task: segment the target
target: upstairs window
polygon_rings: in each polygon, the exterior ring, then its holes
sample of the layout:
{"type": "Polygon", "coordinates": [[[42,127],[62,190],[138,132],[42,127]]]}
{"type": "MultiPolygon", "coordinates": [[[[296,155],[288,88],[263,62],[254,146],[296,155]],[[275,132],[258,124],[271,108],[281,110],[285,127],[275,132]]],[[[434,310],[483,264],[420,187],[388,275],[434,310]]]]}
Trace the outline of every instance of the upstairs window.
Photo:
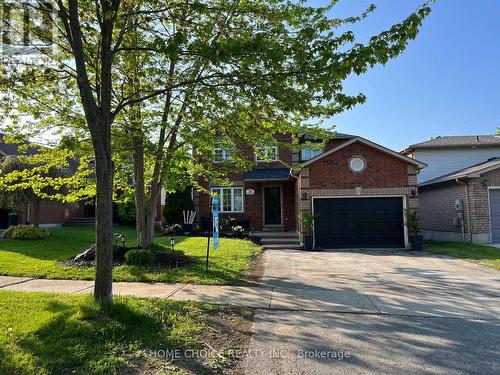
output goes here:
{"type": "Polygon", "coordinates": [[[312,149],[302,149],[301,152],[301,161],[307,161],[323,153],[323,150],[319,149],[310,150],[312,149]]]}
{"type": "Polygon", "coordinates": [[[231,156],[232,151],[223,149],[223,148],[218,147],[214,149],[215,157],[214,161],[217,162],[231,161],[233,160],[231,156]]]}
{"type": "Polygon", "coordinates": [[[218,208],[220,212],[243,212],[243,187],[217,187],[210,190],[219,197],[220,203],[218,208]]]}
{"type": "Polygon", "coordinates": [[[269,147],[260,147],[256,149],[255,155],[255,159],[257,162],[276,161],[278,160],[278,150],[277,146],[273,146],[269,147]]]}

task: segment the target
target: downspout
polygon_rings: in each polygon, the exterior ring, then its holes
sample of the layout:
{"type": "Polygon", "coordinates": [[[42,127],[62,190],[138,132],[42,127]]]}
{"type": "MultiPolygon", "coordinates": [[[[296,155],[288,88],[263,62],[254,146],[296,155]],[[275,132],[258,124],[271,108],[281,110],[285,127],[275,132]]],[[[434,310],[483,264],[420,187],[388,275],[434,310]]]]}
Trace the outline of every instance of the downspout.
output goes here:
{"type": "Polygon", "coordinates": [[[459,184],[463,185],[465,188],[466,209],[467,230],[468,232],[468,242],[472,242],[472,235],[470,217],[469,193],[467,183],[464,182],[459,180],[459,177],[454,180],[459,184]]]}
{"type": "MultiPolygon", "coordinates": [[[[294,189],[296,192],[296,197],[295,204],[297,205],[296,210],[295,218],[296,222],[296,231],[298,232],[300,241],[302,241],[302,237],[300,225],[300,220],[298,220],[298,215],[302,214],[301,213],[301,195],[300,188],[298,192],[296,190],[298,189],[294,189]]],[[[299,177],[294,175],[293,173],[294,169],[292,168],[291,167],[290,176],[296,179],[297,185],[299,184],[299,177]]]]}

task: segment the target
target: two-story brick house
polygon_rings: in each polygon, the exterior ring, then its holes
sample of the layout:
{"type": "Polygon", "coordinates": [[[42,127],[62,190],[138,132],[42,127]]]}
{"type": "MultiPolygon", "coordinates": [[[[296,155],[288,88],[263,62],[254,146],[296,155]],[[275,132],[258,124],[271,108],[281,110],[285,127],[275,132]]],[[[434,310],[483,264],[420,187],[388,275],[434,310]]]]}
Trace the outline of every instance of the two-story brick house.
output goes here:
{"type": "MultiPolygon", "coordinates": [[[[255,161],[255,167],[245,173],[230,175],[231,186],[226,187],[206,182],[204,187],[220,196],[220,214],[249,220],[249,227],[256,231],[277,231],[300,232],[299,215],[305,211],[312,211],[316,216],[314,230],[315,247],[323,248],[408,247],[408,233],[405,224],[404,208],[418,208],[416,174],[425,164],[410,158],[360,137],[346,134],[338,134],[330,139],[323,150],[304,150],[296,153],[287,148],[271,147],[266,150],[268,157],[266,161],[258,159],[251,150],[247,156],[255,161]]],[[[209,217],[209,194],[195,192],[194,197],[196,208],[202,219],[209,217]]],[[[223,159],[226,153],[222,150],[217,150],[216,154],[223,159]]],[[[275,136],[283,143],[285,136],[275,136]]]]}

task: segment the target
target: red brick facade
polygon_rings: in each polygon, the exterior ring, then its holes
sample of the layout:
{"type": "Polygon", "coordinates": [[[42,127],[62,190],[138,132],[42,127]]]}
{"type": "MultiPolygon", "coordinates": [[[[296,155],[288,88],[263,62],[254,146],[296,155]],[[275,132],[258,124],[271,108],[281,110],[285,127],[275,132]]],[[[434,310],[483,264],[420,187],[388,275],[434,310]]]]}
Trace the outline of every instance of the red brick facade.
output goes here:
{"type": "MultiPolygon", "coordinates": [[[[237,218],[250,218],[250,227],[255,230],[261,230],[264,226],[263,218],[264,214],[264,202],[263,191],[266,186],[281,186],[282,208],[282,223],[285,230],[299,230],[298,217],[301,212],[311,210],[311,204],[313,196],[400,196],[404,198],[404,208],[418,208],[416,177],[418,166],[411,160],[359,138],[351,139],[336,139],[326,143],[326,151],[337,148],[335,151],[306,163],[305,168],[299,168],[299,157],[286,148],[278,148],[279,158],[289,165],[297,165],[288,181],[253,182],[244,180],[244,174],[232,174],[228,177],[232,182],[232,186],[243,188],[244,200],[244,213],[222,213],[221,217],[229,215],[237,218]],[[349,160],[355,156],[362,158],[366,164],[365,169],[360,172],[353,172],[349,167],[349,160]],[[246,194],[250,188],[255,194],[246,194]],[[343,147],[339,147],[344,143],[350,143],[343,147]]],[[[195,192],[195,204],[201,218],[209,216],[209,194],[195,192]]],[[[255,168],[283,168],[283,163],[274,162],[272,163],[256,163],[255,168]]],[[[248,149],[247,154],[251,160],[255,160],[253,152],[248,149]]],[[[202,186],[207,189],[215,186],[206,182],[202,186]]]]}
{"type": "Polygon", "coordinates": [[[356,187],[371,188],[381,188],[404,187],[409,186],[408,173],[408,163],[402,160],[362,143],[356,142],[324,157],[309,165],[309,189],[330,189],[334,188],[343,189],[351,189],[356,187]],[[358,156],[364,159],[366,163],[366,169],[360,173],[354,172],[349,168],[349,161],[353,156],[358,156]]]}
{"type": "MultiPolygon", "coordinates": [[[[296,230],[295,185],[295,180],[291,176],[291,181],[278,181],[260,182],[244,181],[244,173],[233,173],[229,172],[228,179],[232,182],[230,186],[243,188],[243,202],[244,212],[238,212],[220,213],[220,217],[233,217],[238,220],[249,220],[250,228],[254,230],[262,230],[264,223],[264,197],[263,192],[265,187],[281,187],[282,211],[282,224],[285,230],[296,230]],[[253,190],[253,194],[247,194],[248,190],[253,190]]],[[[243,150],[247,158],[255,162],[255,168],[262,169],[281,168],[292,165],[292,151],[288,148],[278,146],[278,157],[279,161],[271,162],[256,162],[254,153],[252,147],[244,147],[243,150]]],[[[202,192],[194,192],[194,198],[195,206],[202,221],[209,216],[209,195],[202,192]]],[[[275,139],[279,142],[290,143],[292,138],[288,135],[276,134],[275,139]]],[[[205,181],[200,181],[200,185],[205,189],[209,190],[214,187],[218,187],[218,185],[205,181]]]]}
{"type": "MultiPolygon", "coordinates": [[[[261,230],[264,226],[264,199],[263,192],[265,187],[280,187],[282,195],[282,222],[285,230],[296,230],[295,181],[279,182],[245,182],[240,180],[233,182],[232,186],[237,187],[242,187],[244,196],[244,212],[238,212],[220,213],[220,217],[233,217],[239,220],[250,219],[249,225],[252,230],[261,230]],[[254,191],[253,196],[245,193],[250,189],[254,191]]],[[[201,218],[208,218],[209,214],[209,198],[208,194],[195,192],[195,204],[201,218]]]]}
{"type": "MultiPolygon", "coordinates": [[[[46,201],[42,201],[40,208],[40,215],[39,220],[41,225],[60,225],[64,223],[69,219],[73,217],[85,217],[85,209],[83,205],[63,205],[56,202],[46,201]]],[[[18,218],[18,223],[20,224],[33,223],[34,217],[34,210],[32,205],[24,205],[17,208],[18,218]]]]}

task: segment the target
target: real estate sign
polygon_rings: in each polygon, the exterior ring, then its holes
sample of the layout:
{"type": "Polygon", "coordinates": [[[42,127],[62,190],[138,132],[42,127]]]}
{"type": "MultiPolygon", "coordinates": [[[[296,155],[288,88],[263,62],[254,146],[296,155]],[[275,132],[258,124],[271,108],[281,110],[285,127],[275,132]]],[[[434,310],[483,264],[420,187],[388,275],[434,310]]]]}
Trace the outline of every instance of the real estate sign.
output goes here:
{"type": "Polygon", "coordinates": [[[212,198],[213,218],[213,249],[216,250],[219,248],[219,210],[218,212],[219,204],[219,199],[218,197],[214,197],[212,198]]]}

